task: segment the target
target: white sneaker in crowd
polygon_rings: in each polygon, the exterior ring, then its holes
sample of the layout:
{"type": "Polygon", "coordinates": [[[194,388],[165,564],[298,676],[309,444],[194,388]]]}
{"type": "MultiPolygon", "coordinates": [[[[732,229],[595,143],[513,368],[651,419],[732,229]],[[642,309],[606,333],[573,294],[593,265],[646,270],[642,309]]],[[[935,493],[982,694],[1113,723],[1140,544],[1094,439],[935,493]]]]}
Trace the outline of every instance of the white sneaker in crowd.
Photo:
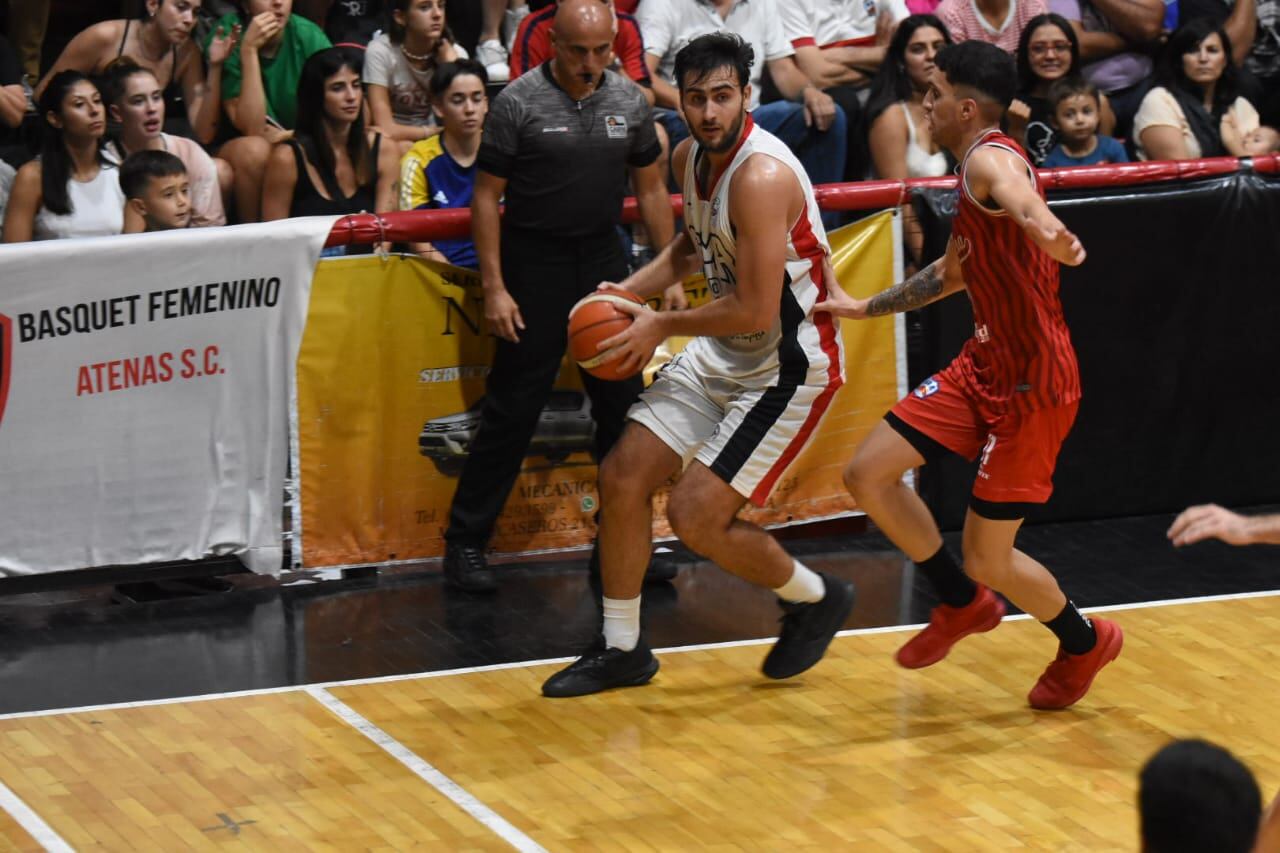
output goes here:
{"type": "Polygon", "coordinates": [[[476,50],[476,59],[485,66],[490,82],[497,83],[504,83],[509,81],[509,62],[507,50],[499,40],[491,39],[478,44],[476,50]]]}

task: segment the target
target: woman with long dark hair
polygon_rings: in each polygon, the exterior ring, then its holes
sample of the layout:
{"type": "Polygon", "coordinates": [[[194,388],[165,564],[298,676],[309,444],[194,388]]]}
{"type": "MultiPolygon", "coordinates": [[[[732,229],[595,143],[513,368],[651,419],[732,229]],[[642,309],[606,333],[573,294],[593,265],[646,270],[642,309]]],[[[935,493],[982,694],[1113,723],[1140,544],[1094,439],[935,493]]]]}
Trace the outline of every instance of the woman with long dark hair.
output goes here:
{"type": "Polygon", "coordinates": [[[889,179],[941,176],[947,172],[945,156],[931,141],[923,107],[924,96],[937,52],[952,41],[945,27],[934,15],[911,15],[901,22],[887,48],[885,57],[871,85],[867,110],[869,120],[872,161],[877,177],[889,179]]]}
{"type": "Polygon", "coordinates": [[[262,200],[263,219],[267,221],[296,216],[343,214],[395,210],[394,186],[398,175],[398,153],[394,145],[383,144],[382,136],[364,127],[360,49],[336,46],[312,55],[303,66],[298,89],[298,111],[295,138],[275,146],[267,171],[262,200]]]}
{"type": "Polygon", "coordinates": [[[118,170],[104,155],[103,142],[107,116],[97,87],[79,71],[63,71],[54,75],[44,88],[38,106],[44,120],[42,156],[24,165],[17,174],[4,219],[4,242],[10,242],[119,234],[122,230],[125,199],[118,180],[118,170]]]}
{"type": "Polygon", "coordinates": [[[1259,128],[1259,118],[1256,109],[1239,94],[1236,68],[1231,60],[1232,48],[1229,37],[1220,24],[1201,18],[1187,22],[1172,34],[1158,61],[1155,78],[1157,84],[1144,98],[1134,119],[1134,137],[1140,159],[1178,160],[1227,155],[1244,156],[1243,138],[1259,128]]]}
{"type": "MultiPolygon", "coordinates": [[[[1053,109],[1048,99],[1049,89],[1054,82],[1083,76],[1078,36],[1068,20],[1054,12],[1037,16],[1029,21],[1021,36],[1016,56],[1018,75],[1018,95],[1007,112],[1008,133],[1019,141],[1036,165],[1040,165],[1058,141],[1053,122],[1053,109]]],[[[1100,119],[1097,133],[1110,137],[1117,121],[1105,93],[1100,93],[1100,119]]]]}
{"type": "MultiPolygon", "coordinates": [[[[230,164],[234,172],[235,207],[240,222],[255,222],[260,220],[264,173],[274,144],[288,139],[296,125],[297,93],[301,68],[309,56],[332,45],[321,28],[303,15],[292,13],[292,0],[233,0],[235,9],[217,20],[215,33],[230,30],[242,33],[221,71],[223,109],[231,125],[242,135],[227,140],[216,153],[230,164]]],[[[215,43],[205,41],[205,49],[211,56],[215,43]]]]}
{"type": "MultiPolygon", "coordinates": [[[[887,48],[885,57],[871,85],[867,108],[870,130],[869,139],[872,164],[876,176],[886,179],[900,179],[943,176],[949,169],[947,155],[932,140],[922,103],[937,52],[952,41],[940,18],[927,14],[909,16],[900,23],[887,48]]],[[[906,245],[908,266],[919,267],[923,248],[923,234],[916,218],[913,205],[909,201],[902,206],[904,239],[906,245]]]]}
{"type": "Polygon", "coordinates": [[[202,0],[146,0],[143,15],[139,20],[108,20],[89,27],[72,39],[36,89],[37,97],[55,74],[65,70],[76,70],[95,77],[101,75],[113,60],[126,55],[153,73],[164,91],[171,119],[183,114],[189,124],[189,132],[203,144],[212,143],[217,131],[221,99],[221,76],[223,64],[229,56],[240,31],[225,27],[213,34],[208,55],[209,74],[200,50],[191,37],[202,0]]]}
{"type": "Polygon", "coordinates": [[[434,120],[430,92],[431,77],[438,66],[467,56],[466,51],[454,44],[445,20],[445,0],[392,0],[389,11],[388,31],[374,38],[369,44],[363,70],[372,121],[388,138],[409,143],[440,133],[440,125],[434,120]]]}

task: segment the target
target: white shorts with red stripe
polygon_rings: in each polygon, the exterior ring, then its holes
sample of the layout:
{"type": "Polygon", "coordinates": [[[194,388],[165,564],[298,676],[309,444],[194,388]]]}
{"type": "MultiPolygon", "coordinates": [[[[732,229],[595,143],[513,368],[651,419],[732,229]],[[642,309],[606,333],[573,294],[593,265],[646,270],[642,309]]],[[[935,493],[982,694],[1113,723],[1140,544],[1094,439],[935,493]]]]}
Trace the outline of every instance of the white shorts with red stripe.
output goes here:
{"type": "Polygon", "coordinates": [[[771,384],[760,384],[757,374],[750,385],[714,372],[701,356],[707,354],[697,339],[663,368],[629,411],[628,418],[644,426],[681,457],[685,467],[697,459],[754,505],[763,506],[779,479],[813,435],[844,377],[837,360],[834,370],[812,369],[812,364],[789,369],[785,361],[771,384]]]}

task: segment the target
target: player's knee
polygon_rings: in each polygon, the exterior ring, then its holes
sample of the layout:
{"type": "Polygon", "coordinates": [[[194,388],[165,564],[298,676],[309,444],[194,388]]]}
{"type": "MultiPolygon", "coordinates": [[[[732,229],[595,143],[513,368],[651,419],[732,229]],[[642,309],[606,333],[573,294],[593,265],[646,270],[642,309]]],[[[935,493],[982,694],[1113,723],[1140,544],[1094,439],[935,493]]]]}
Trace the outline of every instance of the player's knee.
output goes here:
{"type": "Polygon", "coordinates": [[[1003,589],[1006,580],[1012,570],[1012,553],[994,553],[982,548],[966,546],[963,553],[963,565],[965,573],[974,581],[995,589],[1003,589]]]}
{"type": "Polygon", "coordinates": [[[845,466],[843,472],[843,481],[846,488],[854,497],[860,500],[864,499],[874,491],[886,484],[892,484],[896,478],[886,475],[880,470],[881,466],[874,459],[858,452],[845,466]]]}
{"type": "MultiPolygon", "coordinates": [[[[625,447],[618,445],[604,459],[599,465],[598,480],[602,509],[607,509],[637,497],[642,490],[637,478],[627,474],[635,469],[627,458],[625,447]]],[[[646,501],[649,495],[643,495],[646,501]]]]}
{"type": "Polygon", "coordinates": [[[715,521],[709,518],[704,506],[692,495],[677,486],[671,493],[666,510],[667,518],[673,532],[686,546],[697,553],[706,555],[708,535],[713,532],[715,521]]]}

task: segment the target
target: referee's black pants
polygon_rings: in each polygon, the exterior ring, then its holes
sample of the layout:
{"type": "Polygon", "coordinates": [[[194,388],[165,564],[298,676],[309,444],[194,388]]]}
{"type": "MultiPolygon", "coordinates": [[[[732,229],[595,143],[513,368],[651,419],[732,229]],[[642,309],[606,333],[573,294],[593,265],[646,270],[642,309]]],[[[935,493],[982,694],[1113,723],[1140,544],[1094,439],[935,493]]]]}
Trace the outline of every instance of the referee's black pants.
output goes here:
{"type": "MultiPolygon", "coordinates": [[[[619,282],[628,275],[627,264],[615,228],[589,238],[561,238],[505,227],[502,232],[501,258],[504,281],[526,324],[517,344],[498,338],[478,429],[473,440],[455,492],[445,537],[449,544],[485,548],[518,475],[544,405],[548,400],[567,346],[567,318],[571,306],[605,280],[619,282]]],[[[596,424],[595,442],[597,458],[601,460],[622,433],[626,412],[642,388],[641,377],[619,382],[603,381],[581,372],[596,424]]]]}

